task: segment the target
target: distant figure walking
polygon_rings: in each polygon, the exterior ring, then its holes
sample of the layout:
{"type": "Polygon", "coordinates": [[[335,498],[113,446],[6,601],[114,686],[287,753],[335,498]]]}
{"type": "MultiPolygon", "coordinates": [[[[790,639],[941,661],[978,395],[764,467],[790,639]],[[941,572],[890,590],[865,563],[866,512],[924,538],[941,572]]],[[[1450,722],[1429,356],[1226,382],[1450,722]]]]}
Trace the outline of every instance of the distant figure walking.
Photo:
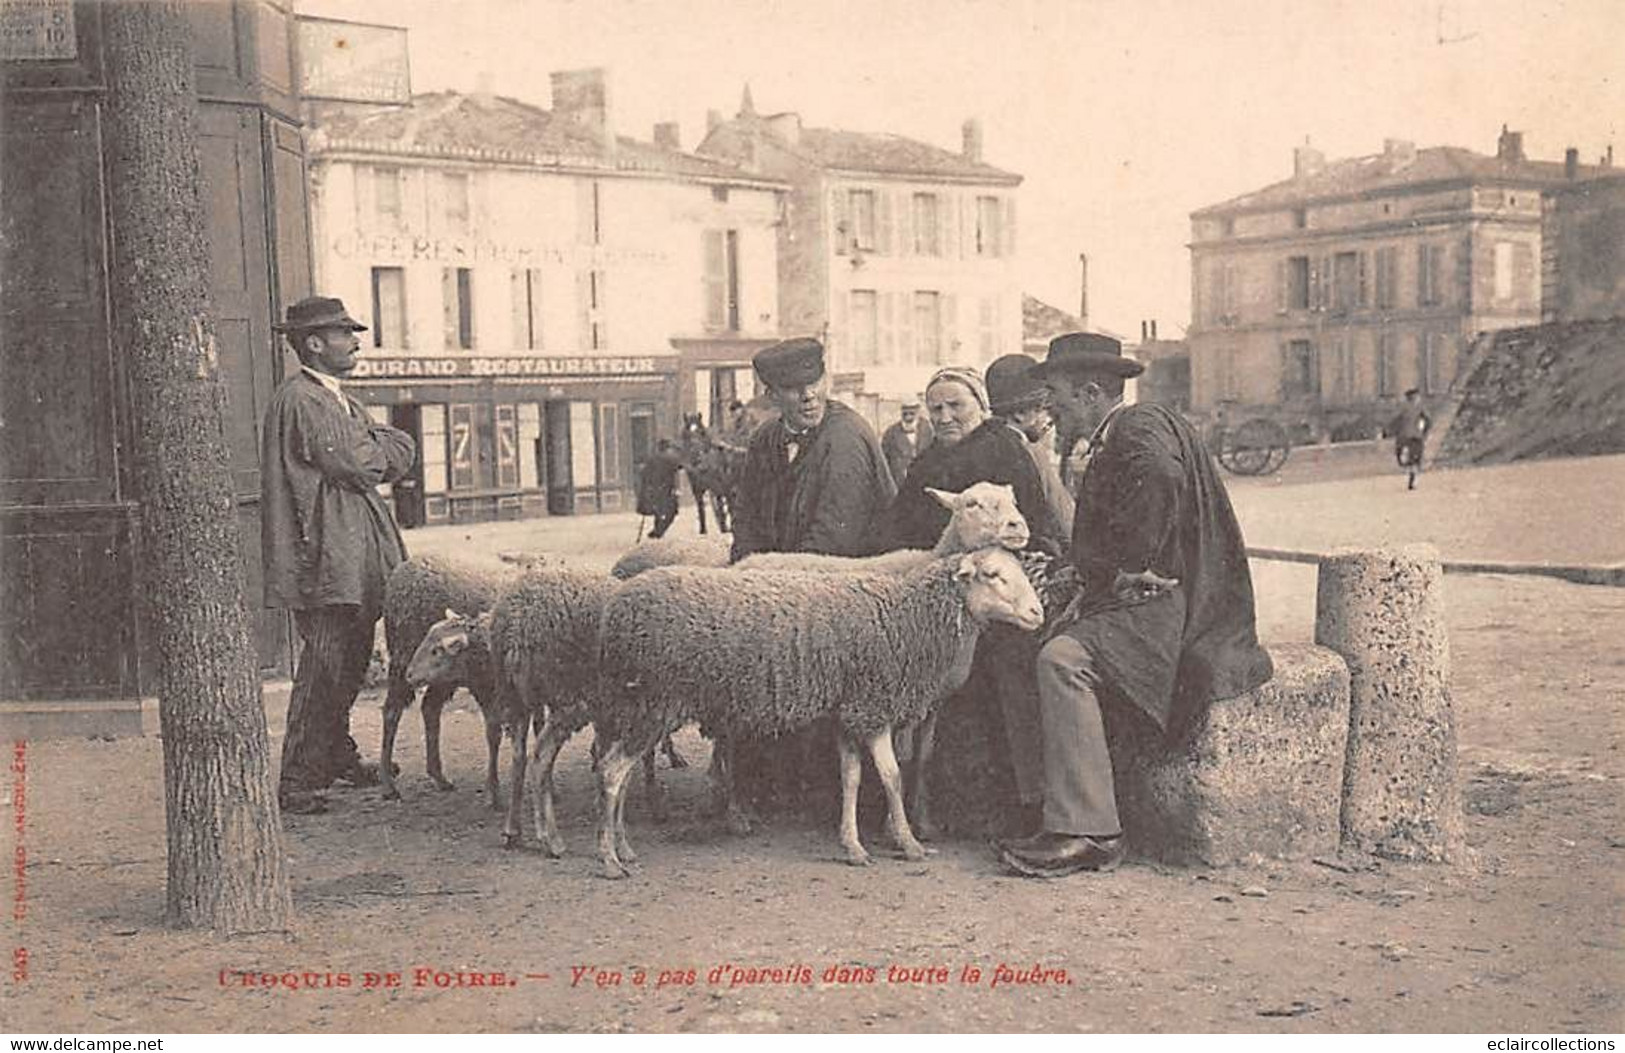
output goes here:
{"type": "Polygon", "coordinates": [[[682,464],[680,449],[669,439],[659,439],[654,454],[643,466],[638,483],[637,510],[640,516],[651,515],[655,518],[649,538],[660,539],[673,523],[678,513],[678,501],[676,489],[676,475],[682,464]]]}
{"type": "Polygon", "coordinates": [[[929,422],[921,419],[919,401],[910,401],[902,403],[899,420],[893,423],[884,431],[881,442],[883,451],[895,482],[899,484],[905,479],[912,463],[930,447],[933,441],[933,431],[929,422]]]}
{"type": "Polygon", "coordinates": [[[1404,395],[1405,402],[1389,427],[1394,439],[1396,463],[1408,476],[1407,490],[1415,490],[1417,477],[1422,469],[1426,437],[1431,425],[1431,419],[1422,406],[1419,389],[1413,388],[1406,391],[1404,395]]]}

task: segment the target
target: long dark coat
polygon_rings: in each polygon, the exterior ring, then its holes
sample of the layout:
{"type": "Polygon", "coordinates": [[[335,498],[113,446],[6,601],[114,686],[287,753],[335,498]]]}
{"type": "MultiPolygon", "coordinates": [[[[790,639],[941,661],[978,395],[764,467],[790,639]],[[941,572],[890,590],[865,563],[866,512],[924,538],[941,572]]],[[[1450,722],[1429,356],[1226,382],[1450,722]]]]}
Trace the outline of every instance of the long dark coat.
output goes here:
{"type": "Polygon", "coordinates": [[[934,432],[929,422],[922,417],[916,423],[915,442],[911,444],[900,422],[895,422],[885,429],[881,438],[881,445],[895,483],[901,484],[913,462],[931,447],[934,437],[934,432]]]}
{"type": "Polygon", "coordinates": [[[760,551],[807,552],[852,556],[872,553],[878,521],[895,493],[895,486],[873,430],[855,411],[832,399],[819,426],[803,436],[795,461],[787,460],[787,430],[780,419],[762,425],[752,438],[735,501],[732,560],[760,551]]]}
{"type": "Polygon", "coordinates": [[[1066,540],[1046,498],[1042,478],[1024,437],[1001,418],[990,418],[955,445],[935,443],[912,465],[887,516],[884,547],[930,549],[937,543],[952,514],[925,491],[927,487],[958,492],[978,481],[1012,486],[1018,509],[1027,521],[1031,538],[1029,547],[1058,554],[1065,550],[1066,540]]]}
{"type": "Polygon", "coordinates": [[[1273,675],[1270,658],[1257,641],[1253,590],[1241,530],[1215,465],[1193,428],[1179,415],[1157,404],[1124,406],[1109,419],[1102,439],[1082,476],[1070,555],[1083,580],[1082,617],[1065,631],[1089,646],[1107,683],[1165,727],[1205,708],[1213,700],[1232,697],[1256,687],[1273,675]],[[1119,600],[1112,594],[1116,572],[1135,573],[1147,570],[1180,582],[1173,593],[1145,600],[1119,600]]]}
{"type": "Polygon", "coordinates": [[[406,477],[417,455],[412,437],[397,429],[371,421],[361,403],[345,395],[349,411],[320,382],[302,370],[284,382],[273,395],[264,421],[261,464],[264,597],[266,605],[297,610],[336,605],[365,605],[381,597],[383,575],[406,557],[398,527],[375,487],[406,477]]]}

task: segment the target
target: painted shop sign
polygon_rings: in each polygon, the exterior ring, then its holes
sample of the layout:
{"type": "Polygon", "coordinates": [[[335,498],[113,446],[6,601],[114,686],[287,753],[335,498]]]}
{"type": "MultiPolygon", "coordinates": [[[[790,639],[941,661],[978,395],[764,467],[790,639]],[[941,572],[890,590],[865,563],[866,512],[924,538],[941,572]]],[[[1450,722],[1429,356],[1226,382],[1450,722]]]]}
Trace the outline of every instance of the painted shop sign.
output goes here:
{"type": "Polygon", "coordinates": [[[358,23],[300,15],[298,22],[299,45],[297,49],[301,90],[304,97],[357,102],[407,104],[411,102],[411,91],[406,28],[402,27],[358,23]]]}
{"type": "Polygon", "coordinates": [[[524,356],[520,357],[412,357],[362,358],[351,375],[352,379],[394,378],[533,377],[579,377],[588,378],[628,376],[675,372],[676,356],[603,356],[557,357],[524,356]]]}
{"type": "Polygon", "coordinates": [[[669,261],[666,253],[650,249],[607,249],[600,247],[585,251],[560,247],[452,237],[431,237],[413,234],[355,231],[336,235],[331,244],[333,254],[340,259],[363,259],[374,262],[396,262],[425,261],[446,264],[465,264],[492,262],[523,266],[535,266],[544,262],[564,264],[580,259],[602,264],[661,264],[669,261]]]}

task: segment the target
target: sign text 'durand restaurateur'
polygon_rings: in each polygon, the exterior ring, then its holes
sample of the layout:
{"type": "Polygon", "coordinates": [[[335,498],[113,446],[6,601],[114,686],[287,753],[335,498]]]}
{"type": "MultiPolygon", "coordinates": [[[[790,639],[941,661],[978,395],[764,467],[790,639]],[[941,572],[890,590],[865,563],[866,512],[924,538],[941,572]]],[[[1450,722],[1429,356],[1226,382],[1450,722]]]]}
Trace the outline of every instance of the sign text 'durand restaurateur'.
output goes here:
{"type": "Polygon", "coordinates": [[[358,362],[351,379],[540,377],[560,379],[577,378],[649,377],[675,372],[675,356],[582,356],[560,357],[536,356],[484,357],[449,357],[363,357],[358,362]]]}

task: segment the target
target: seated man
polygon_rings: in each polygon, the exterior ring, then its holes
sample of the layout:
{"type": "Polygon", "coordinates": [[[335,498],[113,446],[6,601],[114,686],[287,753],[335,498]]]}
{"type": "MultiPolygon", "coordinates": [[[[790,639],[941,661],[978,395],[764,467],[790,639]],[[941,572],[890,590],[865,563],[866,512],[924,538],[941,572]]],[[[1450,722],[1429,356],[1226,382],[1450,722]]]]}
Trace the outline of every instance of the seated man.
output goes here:
{"type": "Polygon", "coordinates": [[[1257,642],[1252,588],[1242,535],[1222,482],[1195,431],[1181,416],[1161,406],[1122,404],[1123,382],[1144,367],[1122,356],[1118,340],[1079,332],[1054,339],[1041,369],[1063,430],[1090,436],[1090,456],[1080,481],[1070,555],[1084,586],[1039,657],[1037,671],[1043,735],[1044,788],[1043,829],[1033,837],[999,844],[1002,861],[1026,876],[1059,877],[1085,870],[1110,870],[1122,858],[1121,833],[1101,706],[1101,696],[1136,708],[1165,730],[1187,721],[1216,700],[1240,695],[1272,676],[1271,661],[1257,642]]]}

